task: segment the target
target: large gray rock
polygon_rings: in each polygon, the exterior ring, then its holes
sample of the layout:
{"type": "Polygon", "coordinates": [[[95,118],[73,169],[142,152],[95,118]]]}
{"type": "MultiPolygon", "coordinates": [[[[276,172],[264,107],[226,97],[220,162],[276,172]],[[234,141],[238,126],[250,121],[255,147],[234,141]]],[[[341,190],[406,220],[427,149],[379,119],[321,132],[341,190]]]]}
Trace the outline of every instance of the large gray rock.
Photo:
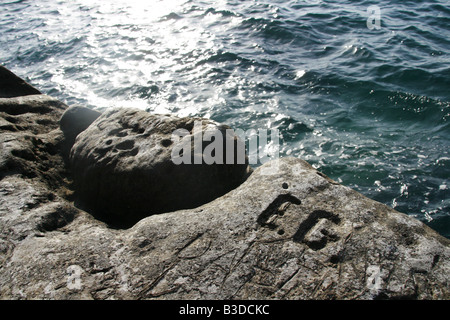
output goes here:
{"type": "MultiPolygon", "coordinates": [[[[65,214],[72,218],[70,223],[46,231],[28,230],[26,236],[12,248],[9,242],[3,243],[3,262],[0,271],[0,294],[1,298],[100,299],[378,299],[450,299],[448,282],[450,254],[449,241],[413,218],[397,212],[323,176],[304,161],[292,158],[279,159],[279,171],[271,175],[261,174],[270,163],[259,168],[238,188],[212,202],[197,208],[149,216],[127,230],[110,229],[84,212],[65,214]]],[[[11,220],[18,219],[16,214],[4,212],[11,220]]],[[[13,189],[4,201],[15,196],[13,189]]]]}
{"type": "Polygon", "coordinates": [[[8,98],[21,96],[32,95],[40,94],[41,92],[29,84],[1,65],[0,66],[0,98],[8,98]]]}
{"type": "Polygon", "coordinates": [[[65,160],[67,161],[69,156],[70,151],[74,143],[77,136],[89,127],[91,123],[95,121],[101,114],[101,112],[82,106],[76,105],[75,106],[71,106],[65,110],[59,122],[60,124],[60,128],[64,135],[64,140],[61,151],[65,160]]]}
{"type": "Polygon", "coordinates": [[[39,177],[44,181],[51,183],[53,175],[50,173],[62,167],[59,165],[54,165],[54,162],[59,162],[60,157],[59,150],[59,143],[62,137],[60,130],[58,128],[58,121],[67,106],[56,99],[45,95],[28,95],[28,96],[12,98],[0,98],[0,179],[6,175],[20,174],[30,178],[39,177]]]}
{"type": "MultiPolygon", "coordinates": [[[[212,200],[235,188],[243,182],[247,176],[249,169],[248,163],[236,164],[175,164],[172,160],[173,150],[181,145],[172,141],[172,135],[176,129],[183,129],[188,134],[183,141],[192,138],[187,149],[194,159],[194,140],[193,135],[207,132],[207,130],[216,130],[221,133],[227,128],[209,120],[193,118],[180,118],[168,115],[153,115],[142,110],[127,108],[119,108],[106,111],[85,130],[78,135],[70,155],[70,161],[80,206],[89,210],[97,217],[116,227],[128,227],[148,215],[180,209],[196,207],[212,200]],[[193,132],[195,121],[201,121],[201,131],[193,132]]],[[[236,136],[229,136],[233,143],[236,136]]],[[[227,143],[223,143],[224,149],[227,143]]]]}
{"type": "Polygon", "coordinates": [[[82,106],[75,105],[77,106],[70,106],[63,114],[60,120],[60,127],[69,143],[73,145],[75,139],[80,133],[88,128],[92,122],[94,122],[101,114],[101,112],[82,106]]]}
{"type": "Polygon", "coordinates": [[[67,106],[54,98],[44,95],[29,95],[24,97],[6,98],[0,98],[0,266],[0,270],[5,266],[16,245],[28,237],[59,228],[72,221],[78,210],[66,199],[71,193],[67,186],[68,176],[59,151],[63,133],[59,130],[58,121],[67,106]]]}

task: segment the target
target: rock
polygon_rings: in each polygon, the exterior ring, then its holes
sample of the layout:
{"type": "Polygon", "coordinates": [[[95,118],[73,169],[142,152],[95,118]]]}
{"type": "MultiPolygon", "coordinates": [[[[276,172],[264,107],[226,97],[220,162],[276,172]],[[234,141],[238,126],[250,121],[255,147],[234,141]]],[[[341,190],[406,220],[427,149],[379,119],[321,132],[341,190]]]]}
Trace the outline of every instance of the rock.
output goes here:
{"type": "Polygon", "coordinates": [[[65,158],[68,158],[69,152],[73,145],[78,134],[88,128],[90,124],[96,120],[102,113],[83,106],[70,106],[63,114],[60,120],[60,128],[64,134],[65,140],[62,151],[65,158]]]}
{"type": "Polygon", "coordinates": [[[18,77],[13,73],[4,67],[0,65],[0,98],[8,98],[21,96],[41,94],[41,92],[27,83],[22,79],[18,77]]]}
{"type": "Polygon", "coordinates": [[[60,127],[67,139],[74,141],[77,135],[89,127],[89,125],[97,119],[102,113],[83,106],[70,106],[63,114],[60,120],[60,127]]]}
{"type": "MultiPolygon", "coordinates": [[[[73,216],[73,220],[62,227],[36,233],[31,232],[11,249],[7,241],[3,243],[3,267],[0,271],[0,297],[11,299],[248,299],[450,299],[448,281],[450,254],[449,241],[415,219],[369,199],[356,192],[333,181],[318,172],[302,160],[291,158],[278,159],[278,171],[271,175],[261,174],[270,163],[259,168],[238,188],[215,200],[198,208],[155,215],[145,218],[129,229],[119,230],[109,228],[82,211],[73,216]]],[[[21,215],[3,212],[13,221],[21,215]]]]}
{"type": "Polygon", "coordinates": [[[0,128],[1,132],[0,141],[0,178],[9,175],[16,174],[20,174],[30,178],[39,177],[44,181],[50,183],[54,180],[53,172],[59,168],[65,171],[63,163],[60,163],[60,157],[59,146],[62,136],[62,134],[58,128],[58,121],[62,113],[68,106],[55,99],[46,95],[30,95],[28,96],[12,98],[0,98],[0,128]]]}
{"type": "Polygon", "coordinates": [[[0,112],[4,113],[8,118],[3,118],[10,122],[14,123],[14,117],[19,116],[31,122],[29,125],[32,125],[45,131],[49,131],[47,125],[51,125],[51,128],[58,128],[58,119],[67,106],[56,99],[46,95],[41,94],[39,95],[30,95],[21,97],[9,98],[1,98],[0,103],[0,112]]]}
{"type": "Polygon", "coordinates": [[[62,133],[59,129],[58,121],[67,106],[54,98],[41,94],[10,98],[0,98],[0,265],[3,266],[13,252],[16,245],[29,236],[37,236],[43,232],[62,227],[73,219],[78,211],[65,197],[68,193],[66,188],[67,172],[60,154],[60,143],[62,139],[62,133]]]}
{"type": "MultiPolygon", "coordinates": [[[[204,134],[208,130],[224,131],[226,128],[206,119],[180,118],[168,115],[154,115],[137,109],[121,108],[106,111],[84,131],[79,134],[71,151],[70,160],[76,189],[81,207],[89,209],[98,218],[120,228],[130,226],[142,218],[152,214],[199,206],[216,198],[235,188],[244,181],[248,174],[249,167],[247,162],[240,164],[184,164],[176,165],[172,160],[173,148],[177,146],[172,140],[173,131],[184,128],[188,135],[183,141],[192,137],[195,121],[202,121],[203,127],[197,131],[204,134]]],[[[194,149],[189,142],[189,150],[194,158],[194,149]]],[[[234,143],[235,136],[230,136],[234,143]]]]}

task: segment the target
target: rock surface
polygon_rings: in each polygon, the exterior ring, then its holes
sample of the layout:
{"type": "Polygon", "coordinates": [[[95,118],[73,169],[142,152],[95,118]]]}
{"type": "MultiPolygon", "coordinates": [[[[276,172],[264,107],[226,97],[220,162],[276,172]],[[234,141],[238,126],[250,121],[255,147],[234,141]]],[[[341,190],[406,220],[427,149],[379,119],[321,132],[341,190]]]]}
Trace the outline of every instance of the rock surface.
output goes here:
{"type": "Polygon", "coordinates": [[[0,66],[0,98],[8,98],[22,96],[30,95],[41,94],[41,92],[27,83],[22,79],[18,77],[13,73],[1,65],[0,66]]]}
{"type": "MultiPolygon", "coordinates": [[[[209,120],[192,118],[180,118],[168,115],[154,115],[138,109],[125,108],[107,110],[84,131],[79,134],[70,154],[70,161],[79,202],[83,207],[88,208],[99,218],[116,227],[128,227],[148,215],[180,209],[193,208],[213,200],[240,185],[246,178],[249,168],[248,163],[238,164],[174,164],[172,157],[173,148],[178,146],[172,140],[172,133],[178,129],[184,129],[189,135],[184,139],[190,139],[189,150],[194,158],[194,121],[201,121],[203,125],[197,135],[208,130],[224,130],[219,125],[209,120]]],[[[235,136],[229,137],[234,140],[235,136]]]]}
{"type": "Polygon", "coordinates": [[[63,114],[60,120],[60,128],[64,135],[65,140],[63,146],[63,156],[68,159],[69,154],[77,136],[82,132],[88,128],[90,124],[96,120],[102,113],[83,106],[70,106],[63,114]]]}
{"type": "Polygon", "coordinates": [[[255,170],[242,185],[221,197],[200,207],[148,216],[126,230],[114,229],[75,206],[72,200],[72,185],[59,152],[63,136],[57,121],[66,106],[45,95],[13,99],[0,99],[1,138],[0,171],[0,298],[5,299],[377,299],[449,299],[450,244],[448,240],[415,219],[369,199],[354,191],[333,181],[314,169],[307,162],[294,158],[285,158],[266,164],[255,170]]]}
{"type": "Polygon", "coordinates": [[[7,175],[20,174],[30,178],[39,177],[44,183],[51,183],[54,177],[52,173],[56,168],[61,167],[60,161],[59,146],[62,136],[58,123],[60,117],[67,106],[54,98],[44,95],[31,95],[22,97],[0,99],[0,128],[1,132],[0,141],[0,179],[7,175]]]}

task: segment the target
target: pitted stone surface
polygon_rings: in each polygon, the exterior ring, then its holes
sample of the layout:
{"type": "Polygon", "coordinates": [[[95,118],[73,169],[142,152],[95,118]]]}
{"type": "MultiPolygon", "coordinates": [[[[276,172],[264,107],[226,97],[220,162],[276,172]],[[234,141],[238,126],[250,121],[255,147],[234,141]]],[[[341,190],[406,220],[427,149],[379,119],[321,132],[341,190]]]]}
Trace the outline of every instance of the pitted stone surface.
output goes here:
{"type": "MultiPolygon", "coordinates": [[[[211,201],[235,188],[245,180],[250,169],[247,162],[228,164],[208,164],[204,162],[196,165],[192,159],[191,164],[175,164],[172,158],[174,148],[179,146],[172,141],[174,131],[182,129],[188,134],[182,141],[191,138],[188,151],[195,157],[194,135],[205,135],[208,130],[215,130],[220,133],[224,132],[222,140],[231,139],[233,143],[237,136],[229,136],[225,134],[228,127],[220,125],[210,120],[194,118],[180,118],[168,115],[154,115],[138,109],[124,108],[107,110],[85,130],[78,135],[70,155],[70,161],[79,202],[85,208],[93,213],[96,217],[117,227],[128,227],[145,217],[153,214],[188,208],[192,208],[211,201]],[[200,124],[199,132],[194,132],[196,122],[200,124]]],[[[208,144],[201,141],[200,150],[204,150],[208,144]]],[[[226,148],[225,141],[222,148],[226,148]]]]}

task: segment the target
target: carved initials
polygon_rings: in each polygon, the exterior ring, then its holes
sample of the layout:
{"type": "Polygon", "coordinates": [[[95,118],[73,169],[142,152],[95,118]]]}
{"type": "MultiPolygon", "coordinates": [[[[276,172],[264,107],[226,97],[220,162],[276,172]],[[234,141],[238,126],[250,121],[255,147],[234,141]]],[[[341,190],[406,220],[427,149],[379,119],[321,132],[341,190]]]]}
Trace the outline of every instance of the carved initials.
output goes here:
{"type": "Polygon", "coordinates": [[[293,241],[298,242],[302,242],[308,245],[312,250],[320,250],[326,246],[329,241],[333,242],[338,240],[339,236],[333,232],[332,224],[339,224],[341,220],[338,215],[324,210],[315,210],[307,218],[307,219],[300,224],[297,231],[293,237],[293,241]]]}

